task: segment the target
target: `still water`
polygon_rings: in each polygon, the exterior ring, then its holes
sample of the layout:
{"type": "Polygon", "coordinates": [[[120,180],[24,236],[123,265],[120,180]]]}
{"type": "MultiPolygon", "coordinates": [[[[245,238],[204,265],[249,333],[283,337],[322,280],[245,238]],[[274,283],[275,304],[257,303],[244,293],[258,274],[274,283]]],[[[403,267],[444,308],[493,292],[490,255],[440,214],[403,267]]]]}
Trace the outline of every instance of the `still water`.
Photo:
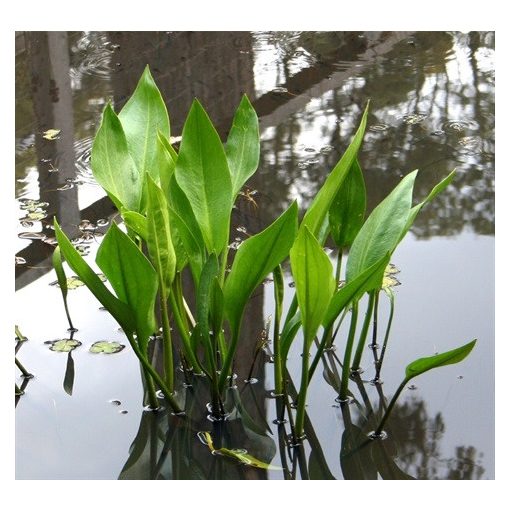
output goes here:
{"type": "MultiPolygon", "coordinates": [[[[321,478],[402,477],[402,473],[421,479],[493,479],[494,467],[494,33],[360,32],[153,32],[35,32],[16,35],[16,190],[19,224],[16,246],[16,323],[29,340],[21,346],[17,356],[33,374],[16,406],[16,476],[20,479],[213,478],[283,478],[282,471],[264,471],[216,462],[191,429],[167,415],[143,412],[138,362],[128,348],[115,355],[91,354],[88,347],[99,339],[126,343],[116,324],[83,287],[70,291],[70,308],[81,345],[69,355],[51,351],[45,342],[68,337],[67,324],[51,264],[53,234],[49,220],[55,215],[91,260],[114,210],[92,178],[89,164],[91,145],[104,105],[111,100],[118,112],[131,93],[147,63],[168,105],[174,137],[179,134],[193,97],[199,98],[224,138],[242,93],[247,93],[259,115],[262,145],[260,170],[248,183],[251,200],[239,200],[232,238],[241,242],[245,233],[257,233],[296,199],[303,211],[351,140],[367,101],[371,100],[368,127],[360,157],[367,188],[369,210],[379,203],[407,172],[419,168],[414,197],[420,199],[453,168],[458,168],[455,182],[424,209],[391,260],[399,268],[395,318],[380,389],[390,399],[410,361],[478,339],[476,348],[464,363],[422,375],[402,396],[390,422],[391,439],[373,455],[386,467],[377,473],[355,471],[345,456],[346,446],[366,424],[367,409],[378,406],[381,396],[371,384],[361,385],[356,396],[364,405],[339,408],[327,365],[318,370],[309,392],[308,476],[321,478]],[[72,397],[63,390],[64,375],[72,362],[74,370],[72,397]],[[54,141],[42,136],[49,129],[61,130],[54,141]]],[[[226,425],[231,448],[248,448],[282,466],[278,445],[282,441],[272,397],[272,364],[257,360],[253,374],[259,382],[248,386],[242,382],[250,369],[254,346],[272,312],[272,286],[270,281],[253,297],[239,362],[237,388],[257,426],[245,428],[235,418],[226,425]]],[[[202,410],[195,410],[198,430],[212,430],[202,410]]],[[[372,369],[369,351],[362,358],[368,381],[372,369]]],[[[291,350],[289,366],[299,368],[300,354],[291,350]]],[[[388,315],[388,304],[382,299],[381,320],[388,315]]],[[[286,273],[289,293],[293,283],[286,273]]]]}

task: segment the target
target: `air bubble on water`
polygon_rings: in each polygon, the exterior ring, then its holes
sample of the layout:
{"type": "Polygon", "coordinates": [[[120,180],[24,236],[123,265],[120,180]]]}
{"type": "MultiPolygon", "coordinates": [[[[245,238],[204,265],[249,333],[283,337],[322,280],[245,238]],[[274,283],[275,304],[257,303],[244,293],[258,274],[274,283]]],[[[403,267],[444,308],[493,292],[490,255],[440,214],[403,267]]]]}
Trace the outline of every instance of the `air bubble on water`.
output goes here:
{"type": "Polygon", "coordinates": [[[407,388],[412,391],[414,391],[418,389],[416,385],[412,384],[407,387],[407,388]]]}
{"type": "Polygon", "coordinates": [[[276,425],[282,425],[288,422],[288,420],[286,419],[278,420],[280,419],[275,419],[271,422],[276,425]]]}
{"type": "Polygon", "coordinates": [[[315,148],[311,147],[305,147],[304,150],[306,152],[314,153],[317,152],[315,148]]]}
{"type": "Polygon", "coordinates": [[[96,221],[96,225],[99,227],[105,226],[109,224],[109,223],[108,219],[101,218],[96,221]]]}
{"type": "Polygon", "coordinates": [[[464,378],[464,376],[463,375],[459,375],[458,377],[457,375],[457,379],[459,379],[459,380],[464,378]]]}
{"type": "Polygon", "coordinates": [[[377,434],[376,431],[373,431],[367,434],[370,439],[375,440],[385,440],[388,436],[388,435],[385,431],[381,431],[381,432],[377,434]]]}
{"type": "Polygon", "coordinates": [[[354,399],[352,397],[348,396],[344,399],[341,399],[340,396],[339,396],[334,399],[335,401],[336,402],[340,404],[346,404],[350,405],[350,404],[354,403],[354,399]]]}
{"type": "Polygon", "coordinates": [[[26,220],[22,219],[21,221],[20,219],[20,225],[24,228],[29,228],[33,226],[34,225],[33,221],[26,220]]]}
{"type": "Polygon", "coordinates": [[[320,150],[319,152],[323,154],[326,154],[332,151],[333,151],[334,147],[330,145],[324,145],[320,150]]]}
{"type": "Polygon", "coordinates": [[[15,264],[16,266],[26,264],[26,259],[22,258],[24,257],[16,256],[15,259],[15,264]]]}
{"type": "Polygon", "coordinates": [[[58,191],[63,191],[68,190],[74,188],[74,184],[72,183],[66,183],[68,184],[64,184],[64,185],[57,188],[58,191]]]}
{"type": "Polygon", "coordinates": [[[40,232],[23,232],[18,234],[18,237],[22,239],[40,240],[44,240],[46,237],[45,233],[40,232]]]}
{"type": "Polygon", "coordinates": [[[381,123],[377,124],[375,124],[370,126],[369,129],[370,131],[375,132],[384,132],[388,130],[389,128],[389,126],[385,124],[381,123]]]}
{"type": "Polygon", "coordinates": [[[108,402],[115,406],[119,406],[121,405],[121,401],[116,399],[113,399],[108,402]]]}
{"type": "Polygon", "coordinates": [[[118,412],[121,414],[128,414],[128,411],[126,410],[122,410],[118,412]]]}
{"type": "Polygon", "coordinates": [[[159,412],[163,410],[164,408],[165,407],[161,406],[154,407],[149,404],[144,406],[143,405],[142,411],[145,412],[159,412]]]}

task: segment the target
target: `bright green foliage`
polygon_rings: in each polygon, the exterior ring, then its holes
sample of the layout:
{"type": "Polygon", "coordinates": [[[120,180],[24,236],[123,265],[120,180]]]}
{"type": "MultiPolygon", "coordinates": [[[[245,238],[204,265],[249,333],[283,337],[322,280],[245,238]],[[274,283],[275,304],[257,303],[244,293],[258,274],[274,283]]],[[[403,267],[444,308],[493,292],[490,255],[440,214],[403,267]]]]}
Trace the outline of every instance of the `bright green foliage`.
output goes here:
{"type": "Polygon", "coordinates": [[[93,174],[98,183],[103,187],[119,210],[123,207],[129,210],[139,211],[142,191],[143,174],[137,168],[128,149],[128,145],[122,124],[109,103],[104,110],[101,124],[94,141],[91,156],[91,165],[93,174]]]}
{"type": "Polygon", "coordinates": [[[166,106],[147,65],[133,94],[124,106],[119,114],[119,118],[122,124],[130,153],[138,170],[139,176],[144,176],[147,171],[155,181],[159,182],[159,178],[158,139],[158,131],[168,138],[170,137],[170,125],[166,106]]]}
{"type": "Polygon", "coordinates": [[[331,205],[350,169],[355,161],[364,136],[366,125],[368,110],[368,104],[361,119],[360,125],[351,143],[337,164],[330,173],[326,180],[317,194],[305,215],[300,227],[307,226],[311,233],[315,236],[319,236],[331,205]]]}
{"type": "Polygon", "coordinates": [[[263,231],[244,241],[240,246],[237,252],[229,275],[226,280],[224,289],[225,305],[225,311],[233,329],[237,329],[241,319],[243,311],[250,296],[255,289],[273,269],[287,257],[296,235],[297,229],[297,204],[294,202],[278,219],[263,231]]]}
{"type": "Polygon", "coordinates": [[[96,354],[98,353],[109,354],[114,354],[122,351],[125,347],[124,345],[114,341],[110,342],[111,341],[99,341],[94,343],[89,347],[89,352],[96,354]]]}
{"type": "Polygon", "coordinates": [[[258,117],[247,96],[244,95],[236,112],[228,138],[225,149],[231,175],[232,183],[233,201],[242,187],[251,175],[256,171],[259,161],[260,149],[258,117]]]}
{"type": "Polygon", "coordinates": [[[472,341],[458,348],[439,354],[429,357],[421,358],[409,364],[406,368],[406,380],[409,380],[432,369],[458,363],[467,357],[474,347],[476,340],[472,340],[472,341]]]}
{"type": "Polygon", "coordinates": [[[364,218],[366,206],[366,190],[363,175],[358,161],[356,159],[352,166],[334,199],[329,212],[329,224],[331,236],[338,248],[345,248],[350,246],[364,223],[364,218]]]}
{"type": "Polygon", "coordinates": [[[208,253],[215,252],[218,256],[225,248],[228,241],[231,207],[232,209],[232,186],[229,168],[223,145],[207,114],[199,102],[195,99],[187,118],[183,129],[182,140],[176,164],[175,175],[178,184],[188,199],[203,236],[208,253]]]}
{"type": "Polygon", "coordinates": [[[393,252],[401,239],[401,234],[404,229],[411,210],[412,193],[417,170],[406,176],[388,196],[373,210],[356,237],[350,249],[346,272],[346,279],[348,283],[366,269],[379,260],[389,252],[393,252]]]}
{"type": "Polygon", "coordinates": [[[157,186],[149,175],[147,175],[148,204],[147,221],[148,228],[147,237],[147,245],[150,258],[161,280],[162,289],[160,289],[165,303],[173,281],[175,276],[176,266],[176,256],[172,240],[168,207],[168,203],[161,189],[157,186]]]}
{"type": "Polygon", "coordinates": [[[106,276],[120,300],[128,305],[133,312],[135,318],[138,341],[141,346],[146,346],[150,336],[156,329],[154,310],[156,295],[158,287],[157,275],[152,265],[137,247],[134,242],[113,223],[106,234],[97,254],[96,262],[106,276]]]}
{"type": "Polygon", "coordinates": [[[60,339],[52,341],[44,342],[50,345],[49,349],[55,352],[63,352],[68,353],[80,346],[81,342],[77,340],[71,339],[60,339]]]}
{"type": "Polygon", "coordinates": [[[139,213],[134,211],[122,210],[122,216],[127,227],[136,233],[143,241],[147,241],[148,235],[148,225],[147,218],[143,215],[139,213]]]}
{"type": "Polygon", "coordinates": [[[154,179],[160,186],[165,194],[166,198],[170,196],[170,187],[171,179],[174,174],[175,169],[175,165],[177,158],[177,154],[164,134],[160,132],[158,132],[156,147],[156,158],[155,165],[159,172],[157,178],[154,179]]]}
{"type": "Polygon", "coordinates": [[[308,351],[323,320],[336,287],[332,264],[319,243],[306,227],[299,234],[290,252],[290,257],[292,272],[295,284],[297,297],[303,328],[306,347],[308,351]]]}

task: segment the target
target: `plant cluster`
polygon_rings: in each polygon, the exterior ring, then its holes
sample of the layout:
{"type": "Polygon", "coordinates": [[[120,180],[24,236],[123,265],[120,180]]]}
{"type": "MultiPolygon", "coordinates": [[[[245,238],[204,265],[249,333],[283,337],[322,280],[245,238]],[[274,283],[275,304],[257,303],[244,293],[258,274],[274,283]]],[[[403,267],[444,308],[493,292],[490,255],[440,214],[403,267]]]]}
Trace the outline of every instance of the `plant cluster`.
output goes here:
{"type": "MultiPolygon", "coordinates": [[[[195,99],[185,122],[178,152],[171,143],[170,124],[165,103],[147,67],[133,94],[117,116],[109,103],[94,141],[91,160],[93,174],[120,212],[126,229],[112,223],[95,257],[112,290],[104,283],[73,246],[56,221],[54,225],[58,242],[54,260],[65,301],[64,259],[121,326],[142,367],[150,406],[157,408],[156,389],[160,390],[175,414],[183,412],[175,386],[175,353],[182,349],[182,367],[209,380],[213,418],[222,419],[225,392],[233,375],[244,312],[251,295],[267,276],[273,275],[275,304],[272,337],[274,360],[275,393],[285,395],[288,391],[287,357],[293,342],[302,337],[302,370],[297,396],[293,432],[296,443],[303,437],[307,389],[323,354],[336,340],[340,321],[351,311],[348,339],[344,343],[339,401],[348,401],[350,375],[359,369],[371,321],[377,312],[380,291],[384,288],[384,276],[394,250],[409,230],[421,208],[448,185],[454,176],[453,172],[440,182],[420,204],[411,205],[416,171],[407,175],[365,220],[365,184],[357,156],[367,123],[368,106],[352,141],[301,218],[295,201],[266,229],[244,241],[231,257],[229,239],[232,208],[243,187],[258,167],[260,147],[257,115],[246,95],[242,98],[224,145],[200,102],[195,99]],[[296,293],[286,313],[283,307],[284,289],[282,265],[289,258],[296,293]],[[152,364],[148,354],[149,342],[161,330],[164,349],[162,374],[152,364]],[[195,303],[185,302],[182,279],[185,270],[192,275],[195,303]],[[368,304],[360,335],[355,334],[361,298],[368,293],[368,304]],[[323,246],[330,237],[340,252],[335,269],[323,246]],[[348,251],[344,283],[340,284],[342,255],[348,251]]],[[[375,434],[379,435],[400,391],[411,378],[433,368],[463,360],[475,345],[473,341],[457,349],[411,363],[406,369],[405,378],[375,434]]],[[[388,333],[380,357],[376,361],[375,382],[379,379],[388,333]]]]}

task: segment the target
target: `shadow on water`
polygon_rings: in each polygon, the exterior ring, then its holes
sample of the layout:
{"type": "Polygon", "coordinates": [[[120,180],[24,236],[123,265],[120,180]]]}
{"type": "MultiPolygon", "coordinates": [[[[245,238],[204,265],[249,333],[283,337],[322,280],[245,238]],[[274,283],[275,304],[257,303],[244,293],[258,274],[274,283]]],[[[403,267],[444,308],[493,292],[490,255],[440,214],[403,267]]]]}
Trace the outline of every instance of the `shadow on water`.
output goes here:
{"type": "MultiPolygon", "coordinates": [[[[132,92],[144,67],[149,64],[169,108],[173,136],[179,135],[192,98],[199,97],[224,139],[241,95],[247,92],[259,116],[262,142],[260,168],[237,201],[230,239],[236,244],[266,226],[297,197],[303,209],[346,148],[367,100],[371,100],[368,128],[359,158],[367,185],[369,210],[379,203],[406,173],[417,167],[416,198],[423,199],[433,185],[457,166],[457,179],[418,216],[412,230],[415,239],[451,238],[467,232],[479,237],[494,235],[494,32],[447,33],[437,32],[29,32],[17,34],[16,75],[16,197],[23,217],[23,200],[35,199],[45,204],[43,218],[20,224],[19,233],[30,232],[17,240],[16,288],[42,294],[48,291],[38,283],[51,269],[53,215],[79,245],[85,236],[94,249],[116,210],[93,180],[89,164],[92,142],[104,105],[111,100],[117,112],[132,92]],[[54,140],[45,139],[43,133],[51,128],[61,130],[54,140]],[[84,220],[98,226],[91,237],[84,220]]],[[[456,445],[453,456],[443,457],[440,446],[447,424],[439,411],[430,416],[425,400],[407,399],[396,407],[387,429],[392,432],[386,441],[366,442],[385,399],[370,386],[356,403],[340,408],[342,426],[335,428],[339,452],[332,461],[326,433],[314,414],[307,417],[307,446],[302,450],[289,448],[285,426],[269,423],[272,434],[263,431],[276,400],[266,397],[271,383],[262,355],[256,362],[253,374],[258,384],[243,386],[252,364],[254,349],[267,318],[264,288],[250,301],[240,353],[235,366],[245,414],[236,409],[230,421],[213,425],[194,403],[204,400],[186,391],[186,403],[193,419],[188,422],[163,412],[142,412],[139,428],[120,478],[400,478],[480,478],[493,476],[489,465],[485,473],[477,446],[456,445]],[[198,431],[211,431],[215,447],[244,448],[260,460],[286,466],[286,471],[267,471],[242,466],[239,462],[216,455],[197,438],[198,431]]],[[[110,468],[100,476],[115,478],[119,473],[110,468]]],[[[46,331],[33,341],[42,343],[50,333],[46,331]]],[[[77,353],[72,369],[78,369],[82,360],[77,353]]],[[[80,401],[80,391],[74,391],[73,400],[80,401]]],[[[62,377],[54,384],[62,392],[62,377]]],[[[126,432],[125,445],[134,438],[126,432]]]]}

